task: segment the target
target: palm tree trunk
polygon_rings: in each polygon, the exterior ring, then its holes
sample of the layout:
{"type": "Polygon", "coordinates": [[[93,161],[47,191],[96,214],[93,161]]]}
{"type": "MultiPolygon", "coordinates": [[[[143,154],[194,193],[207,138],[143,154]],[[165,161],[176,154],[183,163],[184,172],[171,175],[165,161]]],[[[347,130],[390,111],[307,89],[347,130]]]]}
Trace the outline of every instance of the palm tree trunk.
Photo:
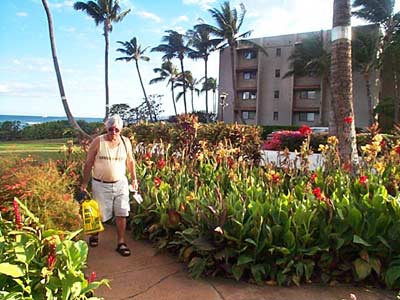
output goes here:
{"type": "Polygon", "coordinates": [[[191,100],[192,112],[193,114],[195,110],[194,109],[194,92],[192,88],[191,90],[191,100]]]}
{"type": "Polygon", "coordinates": [[[187,114],[187,110],[186,93],[186,78],[184,70],[183,59],[184,58],[180,58],[181,70],[183,78],[183,90],[184,104],[184,108],[185,114],[187,114]]]}
{"type": "MultiPolygon", "coordinates": [[[[137,60],[135,60],[135,63],[139,79],[142,89],[146,103],[147,106],[149,111],[150,120],[152,121],[154,120],[153,117],[151,105],[148,99],[145,89],[142,79],[141,74],[139,69],[139,65],[137,60]]],[[[154,117],[156,117],[155,114],[154,117]]]]}
{"type": "Polygon", "coordinates": [[[368,124],[370,127],[373,123],[374,117],[373,115],[372,102],[371,86],[370,81],[370,72],[366,71],[368,72],[364,72],[363,75],[365,83],[367,97],[368,113],[368,124]]]}
{"type": "Polygon", "coordinates": [[[351,30],[351,7],[350,0],[334,0],[333,26],[332,33],[332,50],[331,73],[332,102],[335,115],[337,130],[337,136],[339,140],[339,153],[342,164],[352,166],[352,171],[355,172],[358,166],[358,156],[356,144],[356,140],[352,94],[352,73],[351,42],[350,38],[351,30]]]}
{"type": "Polygon", "coordinates": [[[46,0],[41,0],[46,13],[48,22],[50,42],[54,66],[57,78],[58,85],[61,98],[64,110],[66,114],[69,124],[81,134],[84,138],[92,139],[87,133],[83,131],[73,116],[69,108],[63,85],[60,68],[59,67],[57,55],[54,35],[52,19],[50,11],[46,0]]]}
{"type": "Polygon", "coordinates": [[[108,36],[109,30],[109,21],[107,18],[104,23],[104,28],[105,48],[105,88],[106,104],[105,109],[106,107],[105,114],[105,119],[107,119],[109,115],[109,91],[108,72],[108,63],[109,43],[109,34],[108,36]]]}
{"type": "Polygon", "coordinates": [[[205,99],[205,103],[207,118],[207,122],[208,120],[208,85],[207,87],[208,83],[208,59],[207,55],[204,59],[205,65],[205,80],[206,88],[205,92],[206,92],[205,99]]]}
{"type": "Polygon", "coordinates": [[[171,92],[173,105],[175,113],[175,117],[176,116],[178,115],[176,105],[174,93],[174,89],[172,81],[171,84],[171,92]]]}

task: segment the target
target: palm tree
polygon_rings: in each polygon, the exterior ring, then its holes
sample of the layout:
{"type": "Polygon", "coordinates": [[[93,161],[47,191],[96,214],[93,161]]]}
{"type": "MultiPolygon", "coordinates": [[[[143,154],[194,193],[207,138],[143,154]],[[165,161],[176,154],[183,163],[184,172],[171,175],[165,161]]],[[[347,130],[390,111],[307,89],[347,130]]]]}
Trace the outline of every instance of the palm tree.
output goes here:
{"type": "MultiPolygon", "coordinates": [[[[183,75],[181,74],[178,75],[178,79],[175,84],[175,87],[180,87],[178,86],[186,85],[189,90],[190,90],[191,94],[191,99],[192,113],[195,112],[194,105],[194,93],[195,91],[198,97],[200,93],[200,90],[196,87],[199,82],[200,81],[195,78],[194,79],[192,72],[187,70],[185,76],[181,76],[183,75]]],[[[183,93],[184,92],[180,92],[176,97],[176,101],[177,101],[182,97],[183,93]]]]}
{"type": "MultiPolygon", "coordinates": [[[[296,46],[293,52],[289,57],[290,65],[291,70],[282,77],[285,78],[293,75],[298,76],[308,76],[321,78],[321,98],[323,102],[326,99],[325,92],[330,83],[330,76],[331,54],[325,49],[324,45],[322,32],[321,32],[303,40],[301,43],[296,46]]],[[[324,109],[328,106],[324,103],[321,103],[320,108],[320,122],[322,122],[326,113],[324,109]]],[[[333,118],[329,118],[331,124],[333,118]]],[[[332,124],[329,125],[332,127],[332,124]]]]}
{"type": "Polygon", "coordinates": [[[151,112],[151,105],[147,96],[144,85],[142,79],[139,67],[139,60],[148,61],[151,59],[144,55],[145,52],[148,47],[141,49],[141,46],[137,42],[137,38],[133,37],[130,41],[126,41],[124,42],[120,41],[116,42],[120,44],[125,48],[118,48],[117,51],[122,53],[127,56],[116,58],[116,61],[123,60],[127,62],[131,61],[135,61],[136,68],[144,96],[145,101],[148,108],[150,116],[150,120],[153,121],[153,116],[151,112]]]}
{"type": "Polygon", "coordinates": [[[372,72],[377,69],[378,65],[378,61],[377,57],[378,51],[378,45],[380,38],[379,32],[376,30],[371,30],[371,27],[366,30],[357,32],[352,42],[352,53],[353,65],[354,69],[360,72],[364,78],[367,96],[367,101],[369,120],[369,125],[373,125],[372,124],[374,120],[373,111],[373,101],[371,91],[371,85],[370,80],[372,72]]]}
{"type": "Polygon", "coordinates": [[[396,79],[400,74],[396,74],[392,60],[393,58],[393,54],[391,45],[396,34],[399,34],[400,30],[400,12],[394,12],[394,8],[395,0],[354,0],[352,7],[356,9],[352,14],[374,24],[379,24],[383,29],[384,33],[380,44],[381,62],[381,90],[382,98],[386,97],[390,97],[397,100],[395,102],[395,115],[394,122],[400,122],[399,109],[400,104],[399,93],[399,88],[396,83],[396,79]]]}
{"type": "Polygon", "coordinates": [[[56,49],[53,25],[51,13],[46,0],[41,0],[46,13],[48,23],[49,31],[49,35],[53,61],[60,93],[61,99],[69,124],[85,137],[90,139],[90,137],[87,133],[83,131],[73,116],[69,108],[63,84],[61,73],[59,66],[56,49]]]}
{"type": "Polygon", "coordinates": [[[208,77],[206,82],[203,81],[203,85],[201,91],[202,92],[207,91],[207,92],[211,90],[213,93],[213,101],[212,112],[215,113],[216,113],[216,99],[217,83],[217,79],[212,77],[208,77]]]}
{"type": "Polygon", "coordinates": [[[332,106],[335,118],[336,132],[339,142],[339,154],[342,163],[353,167],[351,171],[355,172],[359,164],[357,150],[356,139],[352,93],[352,86],[351,41],[350,37],[351,29],[351,7],[350,0],[334,0],[332,39],[331,79],[332,99],[332,106]]]}
{"type": "MultiPolygon", "coordinates": [[[[164,53],[163,60],[169,60],[173,58],[178,58],[180,62],[181,69],[181,73],[185,77],[185,72],[183,62],[184,58],[186,54],[189,50],[188,43],[185,44],[185,36],[173,30],[168,30],[164,32],[169,33],[161,38],[163,43],[165,44],[161,44],[156,47],[152,48],[151,51],[160,52],[164,53]]],[[[183,84],[183,90],[184,104],[185,114],[187,114],[186,90],[186,84],[183,84]]]]}
{"type": "Polygon", "coordinates": [[[78,2],[74,3],[74,9],[83,11],[87,13],[88,15],[94,19],[96,26],[103,23],[103,28],[105,43],[105,85],[106,103],[105,118],[107,118],[109,114],[109,95],[108,72],[109,41],[109,34],[112,30],[112,23],[119,22],[123,20],[126,15],[130,12],[130,9],[123,11],[125,12],[120,13],[121,9],[119,5],[118,0],[97,0],[96,2],[92,1],[84,2],[78,2]]]}
{"type": "Polygon", "coordinates": [[[167,85],[171,85],[171,91],[172,99],[175,115],[177,115],[177,111],[174,92],[175,83],[178,77],[179,72],[178,71],[177,67],[173,65],[173,63],[169,60],[166,61],[161,64],[161,68],[157,68],[153,69],[154,72],[159,74],[159,76],[155,78],[151,79],[149,83],[152,84],[167,80],[167,85]]]}
{"type": "MultiPolygon", "coordinates": [[[[239,16],[236,8],[231,9],[229,1],[226,1],[221,5],[220,10],[214,8],[209,10],[213,19],[214,19],[217,25],[215,26],[208,24],[201,24],[196,27],[204,27],[208,31],[215,35],[218,39],[219,38],[226,43],[218,48],[222,49],[227,46],[229,47],[231,64],[233,96],[233,103],[237,106],[236,70],[235,71],[236,53],[236,49],[239,39],[249,37],[252,31],[247,31],[243,33],[239,33],[246,13],[246,10],[243,4],[241,4],[239,16]]],[[[240,117],[242,111],[238,110],[240,117]]]]}
{"type": "MultiPolygon", "coordinates": [[[[189,41],[191,48],[188,53],[189,57],[195,60],[200,59],[204,59],[204,83],[208,82],[208,59],[211,52],[216,50],[217,45],[221,43],[223,39],[211,39],[209,30],[207,28],[200,26],[195,26],[193,30],[189,30],[186,35],[189,36],[189,41]]],[[[208,116],[208,90],[205,90],[205,96],[206,112],[208,116]]]]}

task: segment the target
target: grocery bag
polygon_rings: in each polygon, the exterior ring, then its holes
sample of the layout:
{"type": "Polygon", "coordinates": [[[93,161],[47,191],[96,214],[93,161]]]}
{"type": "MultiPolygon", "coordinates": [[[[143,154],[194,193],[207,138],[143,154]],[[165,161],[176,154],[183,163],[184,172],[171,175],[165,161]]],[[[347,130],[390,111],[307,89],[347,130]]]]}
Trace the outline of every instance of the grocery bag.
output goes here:
{"type": "Polygon", "coordinates": [[[104,228],[101,220],[101,216],[100,209],[96,200],[92,199],[88,200],[86,200],[82,202],[81,207],[82,205],[83,228],[85,234],[92,234],[100,232],[104,230],[104,228]]]}

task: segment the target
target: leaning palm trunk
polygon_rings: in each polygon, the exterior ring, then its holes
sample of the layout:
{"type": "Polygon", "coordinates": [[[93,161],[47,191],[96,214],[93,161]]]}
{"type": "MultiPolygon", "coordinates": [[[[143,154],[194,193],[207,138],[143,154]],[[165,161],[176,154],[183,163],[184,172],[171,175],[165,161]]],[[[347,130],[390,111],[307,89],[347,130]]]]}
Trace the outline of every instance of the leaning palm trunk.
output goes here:
{"type": "Polygon", "coordinates": [[[351,165],[353,172],[357,170],[358,164],[358,156],[356,144],[356,139],[354,119],[354,114],[352,96],[352,71],[351,48],[351,41],[350,37],[351,31],[351,24],[350,19],[351,15],[350,4],[350,0],[334,0],[334,7],[332,37],[333,42],[332,45],[331,78],[332,98],[332,107],[334,111],[337,130],[337,136],[339,140],[339,153],[342,164],[347,165],[351,165]]]}
{"type": "Polygon", "coordinates": [[[173,83],[171,83],[171,92],[173,105],[175,114],[176,117],[178,115],[176,105],[174,93],[174,90],[173,83]]]}
{"type": "Polygon", "coordinates": [[[51,48],[54,66],[56,74],[61,98],[65,113],[66,113],[69,124],[80,133],[83,137],[88,138],[92,138],[85,132],[84,132],[74,118],[69,108],[62,81],[61,73],[58,62],[56,50],[52,19],[50,11],[46,0],[42,0],[43,6],[46,12],[48,23],[51,48]]]}
{"type": "Polygon", "coordinates": [[[205,106],[206,110],[207,120],[208,122],[208,85],[207,87],[208,83],[208,58],[206,57],[204,58],[205,66],[205,74],[204,79],[205,77],[206,88],[205,93],[206,91],[205,100],[205,106]]]}
{"type": "Polygon", "coordinates": [[[184,108],[185,114],[187,114],[187,110],[186,93],[186,78],[184,69],[183,60],[184,59],[180,59],[181,69],[182,74],[183,78],[182,77],[183,86],[184,108]]]}
{"type": "Polygon", "coordinates": [[[137,60],[135,60],[136,67],[139,79],[141,85],[145,100],[147,106],[149,111],[150,120],[153,121],[153,120],[156,121],[156,117],[157,118],[155,114],[153,116],[152,111],[151,105],[148,99],[142,79],[141,74],[139,69],[139,65],[137,60]]]}
{"type": "Polygon", "coordinates": [[[371,87],[370,80],[370,72],[367,71],[363,73],[363,75],[365,83],[367,97],[368,113],[368,124],[370,127],[373,123],[374,118],[373,114],[372,101],[371,87]]]}
{"type": "Polygon", "coordinates": [[[109,37],[108,33],[109,31],[108,29],[110,25],[108,20],[107,19],[104,23],[104,28],[105,48],[105,90],[106,102],[105,109],[106,107],[105,114],[105,119],[107,119],[109,115],[109,91],[108,72],[108,63],[109,43],[109,37]]]}

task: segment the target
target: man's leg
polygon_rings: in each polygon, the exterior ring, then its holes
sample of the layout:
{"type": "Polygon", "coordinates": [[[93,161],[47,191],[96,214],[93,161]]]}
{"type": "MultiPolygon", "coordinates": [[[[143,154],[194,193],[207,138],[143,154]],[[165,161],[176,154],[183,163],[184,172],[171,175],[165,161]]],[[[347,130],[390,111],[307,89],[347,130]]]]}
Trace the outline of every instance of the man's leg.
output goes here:
{"type": "Polygon", "coordinates": [[[118,244],[123,243],[125,243],[125,239],[126,221],[126,217],[117,217],[119,216],[115,217],[117,230],[118,244]]]}

